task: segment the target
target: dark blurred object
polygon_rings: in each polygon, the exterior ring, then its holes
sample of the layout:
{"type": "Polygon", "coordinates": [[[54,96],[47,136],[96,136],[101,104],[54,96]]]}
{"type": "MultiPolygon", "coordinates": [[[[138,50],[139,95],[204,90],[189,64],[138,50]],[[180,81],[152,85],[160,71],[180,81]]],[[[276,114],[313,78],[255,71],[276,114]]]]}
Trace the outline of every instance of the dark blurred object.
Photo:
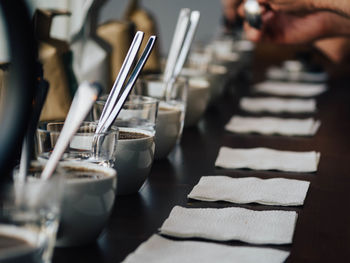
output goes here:
{"type": "Polygon", "coordinates": [[[20,173],[24,174],[24,179],[27,175],[27,172],[29,168],[30,162],[34,156],[34,139],[36,131],[42,110],[47,97],[48,92],[49,88],[49,84],[43,77],[43,68],[42,64],[38,62],[37,65],[37,82],[35,94],[34,99],[32,105],[32,113],[30,117],[30,121],[28,127],[27,132],[23,141],[21,154],[20,165],[20,173]]]}
{"type": "Polygon", "coordinates": [[[238,11],[239,4],[243,1],[239,0],[221,0],[223,16],[222,18],[223,34],[228,35],[230,35],[236,37],[240,37],[242,33],[243,29],[243,19],[239,16],[238,11]]]}
{"type": "MultiPolygon", "coordinates": [[[[158,36],[156,24],[155,20],[151,14],[147,11],[142,8],[139,0],[129,0],[129,4],[124,14],[123,19],[130,21],[134,23],[137,31],[143,31],[145,34],[143,39],[148,39],[153,35],[158,36]]],[[[160,44],[156,43],[152,52],[143,70],[143,73],[160,73],[161,71],[160,54],[159,49],[159,45],[160,44]]],[[[141,46],[138,56],[140,57],[146,45],[146,41],[144,41],[141,46]]]]}
{"type": "Polygon", "coordinates": [[[1,124],[0,135],[0,160],[1,182],[7,180],[11,180],[11,174],[16,158],[20,151],[22,142],[30,119],[31,109],[31,104],[33,99],[35,87],[35,62],[37,55],[37,48],[35,43],[28,10],[25,1],[19,0],[15,1],[11,0],[1,0],[0,5],[5,23],[10,50],[11,65],[8,84],[4,89],[6,98],[4,98],[3,103],[0,110],[1,114],[0,120],[1,124]]]}

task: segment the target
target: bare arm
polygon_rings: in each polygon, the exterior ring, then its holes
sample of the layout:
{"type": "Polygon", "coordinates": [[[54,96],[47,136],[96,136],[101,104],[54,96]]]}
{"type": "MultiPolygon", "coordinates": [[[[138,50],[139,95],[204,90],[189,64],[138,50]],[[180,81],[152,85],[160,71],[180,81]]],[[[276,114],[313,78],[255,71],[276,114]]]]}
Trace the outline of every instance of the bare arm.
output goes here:
{"type": "Polygon", "coordinates": [[[350,18],[350,0],[258,0],[259,3],[269,6],[272,10],[277,11],[289,12],[296,13],[306,13],[318,11],[328,11],[336,13],[346,17],[350,18]]]}

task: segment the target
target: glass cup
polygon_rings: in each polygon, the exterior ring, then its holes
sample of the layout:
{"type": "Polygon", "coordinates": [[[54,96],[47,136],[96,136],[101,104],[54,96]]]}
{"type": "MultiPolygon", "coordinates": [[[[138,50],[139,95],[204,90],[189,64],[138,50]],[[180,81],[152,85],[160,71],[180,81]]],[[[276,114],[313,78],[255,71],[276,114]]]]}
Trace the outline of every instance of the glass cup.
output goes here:
{"type": "MultiPolygon", "coordinates": [[[[85,161],[60,161],[58,166],[55,172],[60,174],[62,189],[62,202],[59,204],[61,213],[56,242],[51,243],[59,247],[78,246],[93,243],[98,237],[102,231],[112,211],[115,199],[117,179],[115,170],[109,167],[105,167],[94,163],[89,163],[85,161]]],[[[39,179],[41,173],[43,168],[43,163],[37,162],[32,162],[31,165],[32,172],[27,177],[30,183],[54,182],[53,188],[58,187],[56,182],[57,178],[56,174],[52,175],[49,180],[43,181],[39,179]]],[[[45,201],[50,196],[46,191],[40,200],[45,201]]],[[[40,211],[45,215],[47,211],[40,211]]],[[[57,189],[51,189],[52,193],[57,189]]],[[[57,224],[55,229],[57,231],[57,224]]]]}
{"type": "Polygon", "coordinates": [[[163,75],[150,75],[138,80],[134,89],[134,94],[147,96],[155,98],[159,100],[159,106],[156,127],[155,144],[156,142],[155,159],[161,159],[166,158],[176,145],[176,143],[180,141],[182,134],[184,123],[188,90],[188,79],[183,77],[178,77],[176,81],[171,83],[165,83],[163,80],[163,75]]]}
{"type": "Polygon", "coordinates": [[[116,194],[117,182],[117,175],[115,169],[84,161],[72,161],[68,162],[62,161],[60,166],[64,173],[64,188],[61,213],[61,220],[57,235],[56,247],[61,247],[78,246],[90,244],[96,241],[106,225],[113,208],[116,194]]]}
{"type": "MultiPolygon", "coordinates": [[[[10,185],[6,185],[1,191],[0,228],[0,244],[6,248],[0,250],[0,261],[11,262],[42,262],[47,263],[51,262],[52,253],[54,248],[59,221],[60,213],[61,199],[63,191],[63,179],[60,171],[56,171],[50,180],[28,180],[25,182],[18,181],[18,169],[14,170],[14,183],[10,185]]],[[[39,163],[35,163],[30,169],[28,174],[30,177],[41,171],[39,163]]]]}
{"type": "MultiPolygon", "coordinates": [[[[65,161],[84,161],[110,167],[114,164],[115,157],[118,138],[118,129],[112,126],[112,128],[108,132],[97,134],[98,138],[99,138],[97,147],[94,147],[93,140],[97,124],[96,122],[83,122],[78,131],[73,137],[62,158],[65,161]]],[[[36,149],[37,159],[40,161],[47,161],[56,143],[65,122],[40,122],[37,130],[36,149]]]]}
{"type": "MultiPolygon", "coordinates": [[[[114,166],[118,173],[118,180],[117,195],[124,195],[137,193],[146,180],[150,172],[153,163],[155,147],[154,139],[155,133],[155,129],[158,107],[158,100],[149,97],[130,95],[114,123],[119,131],[119,137],[116,152],[116,158],[114,166]]],[[[106,96],[101,98],[95,103],[93,111],[93,118],[98,121],[107,98],[106,96]]]]}

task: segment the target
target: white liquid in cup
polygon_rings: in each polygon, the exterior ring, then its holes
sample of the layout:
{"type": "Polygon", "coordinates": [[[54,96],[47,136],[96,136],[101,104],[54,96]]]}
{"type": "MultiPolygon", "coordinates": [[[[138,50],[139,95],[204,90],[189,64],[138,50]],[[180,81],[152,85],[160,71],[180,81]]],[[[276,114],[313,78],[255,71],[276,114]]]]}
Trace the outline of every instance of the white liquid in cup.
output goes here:
{"type": "Polygon", "coordinates": [[[228,71],[226,67],[221,65],[211,65],[209,69],[208,79],[210,84],[210,99],[209,104],[214,104],[217,100],[222,94],[227,81],[227,73],[228,71]]]}
{"type": "Polygon", "coordinates": [[[207,107],[209,99],[210,91],[210,86],[208,81],[203,77],[189,77],[189,87],[187,103],[186,107],[185,126],[187,127],[196,125],[205,111],[207,107]]]}
{"type": "Polygon", "coordinates": [[[183,111],[183,106],[179,104],[177,105],[171,105],[164,102],[160,102],[158,110],[158,114],[156,123],[156,127],[155,144],[156,144],[155,157],[157,159],[162,159],[167,157],[167,156],[172,150],[175,146],[181,132],[183,120],[182,119],[184,114],[183,111]]]}
{"type": "Polygon", "coordinates": [[[120,127],[119,129],[120,135],[117,146],[116,155],[116,160],[114,166],[118,174],[118,180],[117,195],[123,195],[137,193],[146,180],[150,172],[153,163],[155,150],[154,133],[137,128],[128,128],[120,127]],[[120,139],[123,132],[144,134],[145,138],[129,139],[120,139]]]}

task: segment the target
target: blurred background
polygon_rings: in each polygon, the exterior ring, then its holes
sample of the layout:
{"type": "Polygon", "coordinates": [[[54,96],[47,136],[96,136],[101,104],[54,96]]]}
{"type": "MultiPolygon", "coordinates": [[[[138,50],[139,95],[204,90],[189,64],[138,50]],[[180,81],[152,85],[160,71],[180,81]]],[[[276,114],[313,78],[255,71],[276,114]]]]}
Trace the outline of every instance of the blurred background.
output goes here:
{"type": "MultiPolygon", "coordinates": [[[[153,14],[158,26],[159,37],[158,41],[162,55],[167,54],[172,38],[172,36],[180,9],[185,6],[193,10],[199,10],[202,16],[200,24],[197,32],[195,41],[208,42],[213,38],[213,32],[216,32],[220,24],[221,14],[221,6],[219,0],[200,0],[200,6],[196,0],[178,0],[174,1],[166,0],[145,0],[140,2],[146,10],[153,14]]],[[[82,18],[82,6],[86,0],[62,0],[58,1],[54,0],[27,0],[33,13],[36,8],[51,8],[69,10],[73,13],[70,17],[59,16],[53,20],[51,35],[56,38],[69,40],[70,36],[75,33],[77,25],[82,18]]],[[[103,23],[111,19],[116,20],[122,19],[123,14],[127,7],[129,0],[110,0],[105,2],[100,11],[98,24],[103,23]]],[[[0,46],[1,52],[0,61],[7,61],[5,45],[2,37],[0,46]]],[[[2,36],[3,27],[1,23],[0,32],[2,36]]]]}

